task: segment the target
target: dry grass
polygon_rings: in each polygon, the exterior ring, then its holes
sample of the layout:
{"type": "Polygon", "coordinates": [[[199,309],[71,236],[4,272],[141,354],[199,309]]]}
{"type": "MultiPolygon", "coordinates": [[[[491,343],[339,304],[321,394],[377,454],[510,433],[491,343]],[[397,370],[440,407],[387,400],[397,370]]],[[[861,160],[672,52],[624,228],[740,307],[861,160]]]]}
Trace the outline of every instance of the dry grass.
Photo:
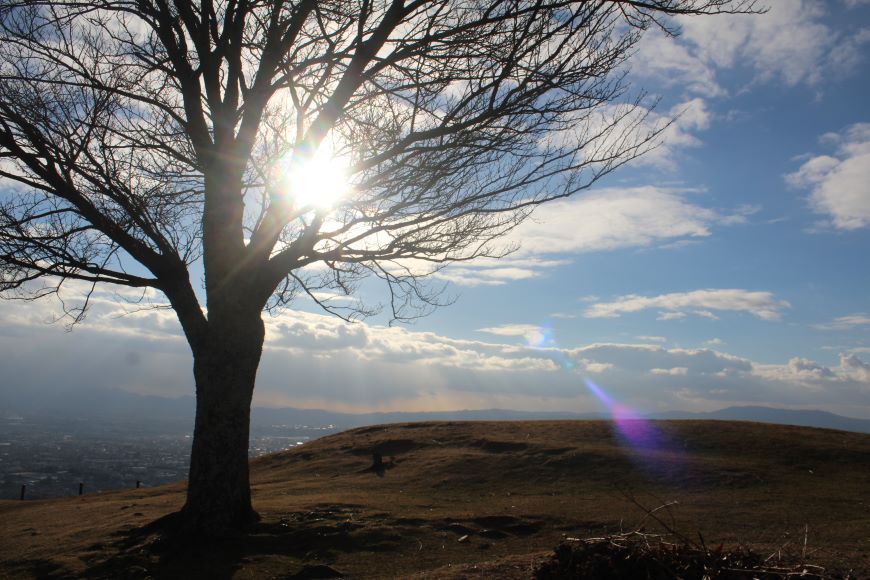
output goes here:
{"type": "Polygon", "coordinates": [[[254,503],[264,519],[247,537],[229,538],[180,550],[164,543],[158,530],[144,525],[180,507],[183,500],[183,486],[88,495],[79,498],[26,502],[1,502],[0,574],[13,578],[53,577],[138,578],[154,577],[265,578],[313,577],[333,571],[364,578],[530,578],[565,538],[603,537],[637,530],[646,533],[673,532],[714,545],[751,546],[758,554],[800,553],[809,561],[828,568],[853,569],[857,577],[870,576],[870,435],[749,423],[692,421],[656,423],[661,435],[658,447],[631,451],[620,445],[607,422],[487,422],[410,424],[363,428],[318,440],[294,451],[260,458],[253,463],[254,503]],[[387,468],[379,474],[370,469],[373,452],[382,453],[387,468]],[[644,513],[662,505],[653,517],[644,513]]]}

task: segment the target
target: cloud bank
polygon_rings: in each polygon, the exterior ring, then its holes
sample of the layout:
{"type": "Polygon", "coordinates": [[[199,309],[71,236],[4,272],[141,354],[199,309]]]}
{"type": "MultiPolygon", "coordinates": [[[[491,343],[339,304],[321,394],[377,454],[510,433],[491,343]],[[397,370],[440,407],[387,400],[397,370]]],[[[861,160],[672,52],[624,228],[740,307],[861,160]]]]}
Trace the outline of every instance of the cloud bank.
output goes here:
{"type": "MultiPolygon", "coordinates": [[[[830,366],[796,356],[783,365],[759,362],[711,348],[668,348],[661,344],[597,343],[568,348],[526,346],[535,330],[529,325],[506,325],[483,330],[506,341],[463,340],[433,333],[359,323],[349,325],[333,317],[299,311],[287,311],[267,321],[267,341],[258,378],[256,404],[330,408],[338,410],[439,410],[494,407],[536,410],[596,411],[597,405],[584,386],[583,377],[590,376],[620,401],[644,410],[710,410],[733,404],[761,403],[778,406],[805,406],[870,416],[870,365],[855,352],[841,354],[838,365],[830,366]]],[[[0,345],[5,378],[1,391],[39,387],[60,390],[89,386],[120,388],[141,393],[176,396],[193,394],[190,356],[171,311],[151,310],[117,318],[122,309],[108,296],[96,296],[89,320],[71,333],[34,322],[45,319],[47,303],[0,305],[7,323],[0,330],[0,345]]],[[[780,303],[763,300],[748,307],[764,310],[780,303]]]]}

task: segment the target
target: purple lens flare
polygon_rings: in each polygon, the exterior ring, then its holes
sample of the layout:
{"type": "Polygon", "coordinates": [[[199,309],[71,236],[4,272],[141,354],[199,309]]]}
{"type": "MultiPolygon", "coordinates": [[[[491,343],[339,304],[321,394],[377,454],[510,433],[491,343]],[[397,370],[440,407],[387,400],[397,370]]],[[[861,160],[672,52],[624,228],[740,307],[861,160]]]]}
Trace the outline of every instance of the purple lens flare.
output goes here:
{"type": "Polygon", "coordinates": [[[660,433],[656,426],[633,409],[616,401],[599,386],[590,379],[585,377],[585,382],[587,387],[605,407],[610,415],[618,436],[623,443],[634,449],[659,450],[661,440],[660,433]]]}
{"type": "MultiPolygon", "coordinates": [[[[679,450],[675,450],[659,427],[636,410],[617,400],[603,388],[584,375],[584,381],[588,390],[606,410],[612,424],[614,433],[620,445],[628,451],[629,458],[646,472],[670,479],[680,472],[685,459],[679,450]]],[[[560,350],[551,321],[545,323],[525,333],[525,347],[546,355],[565,372],[571,374],[580,374],[582,368],[566,353],[560,350]]]]}

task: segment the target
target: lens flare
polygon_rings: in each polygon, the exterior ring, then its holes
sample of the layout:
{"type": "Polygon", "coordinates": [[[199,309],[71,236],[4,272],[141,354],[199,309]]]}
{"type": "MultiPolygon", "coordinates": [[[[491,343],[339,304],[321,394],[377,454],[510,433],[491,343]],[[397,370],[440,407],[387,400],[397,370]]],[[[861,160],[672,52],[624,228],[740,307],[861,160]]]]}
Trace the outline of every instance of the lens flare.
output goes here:
{"type": "Polygon", "coordinates": [[[556,347],[553,332],[551,322],[545,322],[544,324],[526,333],[525,337],[528,348],[535,349],[543,349],[549,347],[556,347]]]}
{"type": "Polygon", "coordinates": [[[658,431],[653,424],[631,408],[617,402],[589,378],[585,378],[586,386],[606,408],[621,439],[633,448],[642,449],[657,448],[660,439],[658,431]]]}
{"type": "MultiPolygon", "coordinates": [[[[589,378],[583,377],[586,387],[605,409],[611,421],[615,435],[621,446],[628,451],[627,455],[635,464],[649,475],[668,481],[676,481],[680,479],[686,464],[685,458],[658,426],[646,418],[642,414],[621,402],[589,378]]],[[[540,326],[528,329],[524,334],[526,348],[533,349],[540,355],[546,355],[564,372],[577,376],[583,369],[597,365],[601,368],[610,368],[608,364],[581,360],[579,366],[568,353],[559,347],[551,323],[548,321],[540,326]]]]}

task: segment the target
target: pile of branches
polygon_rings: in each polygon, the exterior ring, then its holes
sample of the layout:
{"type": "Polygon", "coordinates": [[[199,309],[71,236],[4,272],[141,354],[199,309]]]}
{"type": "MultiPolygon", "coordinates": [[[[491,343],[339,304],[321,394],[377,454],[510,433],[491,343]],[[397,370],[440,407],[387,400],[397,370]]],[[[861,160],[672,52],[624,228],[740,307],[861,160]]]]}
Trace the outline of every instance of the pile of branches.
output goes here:
{"type": "Polygon", "coordinates": [[[541,580],[574,579],[585,578],[602,580],[630,578],[640,580],[749,580],[753,579],[764,580],[796,579],[807,580],[850,580],[856,578],[848,572],[828,572],[823,567],[783,560],[781,556],[762,556],[745,547],[728,550],[720,546],[713,548],[688,542],[669,543],[664,536],[635,532],[599,538],[580,539],[570,538],[557,547],[554,554],[536,570],[536,579],[541,580]]]}

